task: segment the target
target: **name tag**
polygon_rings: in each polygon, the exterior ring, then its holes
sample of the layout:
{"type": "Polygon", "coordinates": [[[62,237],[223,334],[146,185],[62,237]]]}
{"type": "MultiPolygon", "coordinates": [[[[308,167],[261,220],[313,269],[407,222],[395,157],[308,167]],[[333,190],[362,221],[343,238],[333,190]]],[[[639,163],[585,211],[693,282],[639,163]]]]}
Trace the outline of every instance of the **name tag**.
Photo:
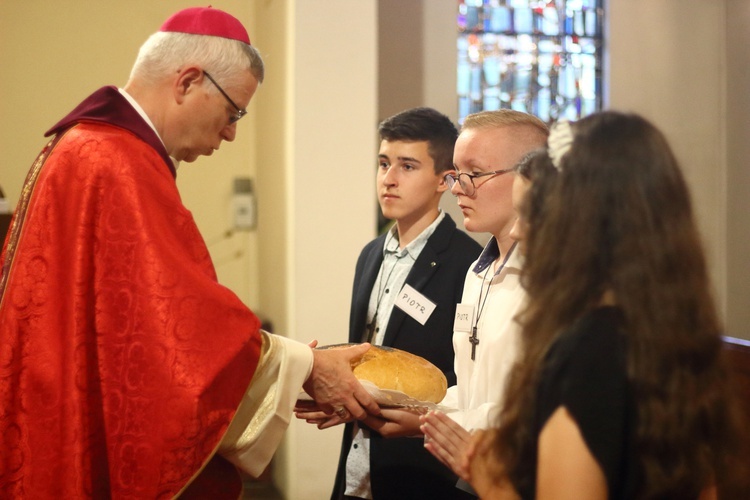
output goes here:
{"type": "Polygon", "coordinates": [[[437,305],[406,283],[400,292],[398,297],[394,304],[422,325],[424,325],[429,318],[437,305]]]}
{"type": "Polygon", "coordinates": [[[457,304],[456,309],[453,327],[454,331],[463,332],[470,332],[473,324],[474,308],[474,304],[457,304]]]}

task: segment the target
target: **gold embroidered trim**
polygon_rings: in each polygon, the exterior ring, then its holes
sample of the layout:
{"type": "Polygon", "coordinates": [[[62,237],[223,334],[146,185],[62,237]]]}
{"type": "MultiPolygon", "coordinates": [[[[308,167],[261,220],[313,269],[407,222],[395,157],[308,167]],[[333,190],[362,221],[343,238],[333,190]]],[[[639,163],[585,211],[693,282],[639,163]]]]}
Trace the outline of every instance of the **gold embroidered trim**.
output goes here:
{"type": "Polygon", "coordinates": [[[2,307],[6,285],[12,270],[12,265],[15,254],[21,235],[22,230],[29,204],[41,170],[50,155],[64,134],[52,138],[42,150],[36,159],[27,175],[9,232],[5,254],[5,258],[2,264],[2,274],[0,277],[0,307],[2,307]]]}

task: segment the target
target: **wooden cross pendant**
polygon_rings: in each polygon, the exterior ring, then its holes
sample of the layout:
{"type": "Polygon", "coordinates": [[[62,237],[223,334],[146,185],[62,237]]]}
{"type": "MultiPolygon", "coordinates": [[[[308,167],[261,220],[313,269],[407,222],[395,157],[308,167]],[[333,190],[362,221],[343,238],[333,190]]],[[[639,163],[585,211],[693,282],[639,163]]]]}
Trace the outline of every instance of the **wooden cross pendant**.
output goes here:
{"type": "Polygon", "coordinates": [[[473,362],[475,359],[476,348],[480,341],[477,337],[477,328],[476,326],[472,328],[472,334],[469,339],[469,340],[472,345],[472,346],[471,358],[473,362]]]}

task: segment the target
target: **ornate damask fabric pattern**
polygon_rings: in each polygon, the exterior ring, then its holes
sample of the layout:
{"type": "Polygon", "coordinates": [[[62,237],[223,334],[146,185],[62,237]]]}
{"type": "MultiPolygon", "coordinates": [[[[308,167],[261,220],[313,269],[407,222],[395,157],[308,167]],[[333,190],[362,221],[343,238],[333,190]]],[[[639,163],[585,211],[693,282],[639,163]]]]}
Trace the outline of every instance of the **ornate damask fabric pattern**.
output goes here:
{"type": "Polygon", "coordinates": [[[216,449],[256,368],[261,344],[258,318],[229,290],[219,284],[206,247],[189,212],[182,203],[172,174],[157,151],[129,132],[103,123],[82,123],[66,131],[31,182],[25,217],[13,242],[15,253],[6,252],[6,286],[0,304],[0,498],[160,498],[173,496],[204,466],[216,449]]]}

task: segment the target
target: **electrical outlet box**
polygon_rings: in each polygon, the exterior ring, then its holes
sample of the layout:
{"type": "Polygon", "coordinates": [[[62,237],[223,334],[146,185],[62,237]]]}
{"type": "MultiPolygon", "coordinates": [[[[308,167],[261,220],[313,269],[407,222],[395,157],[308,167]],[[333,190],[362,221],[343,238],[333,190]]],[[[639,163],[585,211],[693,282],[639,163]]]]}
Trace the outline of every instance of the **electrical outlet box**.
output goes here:
{"type": "Polygon", "coordinates": [[[257,224],[256,203],[252,180],[251,178],[234,178],[234,184],[232,204],[232,225],[235,230],[254,230],[257,224]]]}

